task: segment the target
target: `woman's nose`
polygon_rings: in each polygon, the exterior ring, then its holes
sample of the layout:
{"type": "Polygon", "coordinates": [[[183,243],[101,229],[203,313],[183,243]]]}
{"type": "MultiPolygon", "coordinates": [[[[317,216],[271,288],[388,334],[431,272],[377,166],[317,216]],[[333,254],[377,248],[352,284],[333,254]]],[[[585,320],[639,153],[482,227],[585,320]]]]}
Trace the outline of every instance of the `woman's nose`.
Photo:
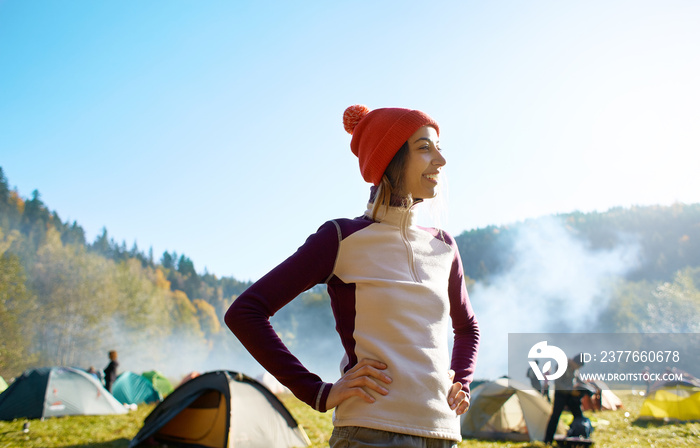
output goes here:
{"type": "Polygon", "coordinates": [[[443,166],[446,164],[446,160],[440,151],[436,151],[436,155],[433,160],[433,164],[437,166],[443,166]]]}

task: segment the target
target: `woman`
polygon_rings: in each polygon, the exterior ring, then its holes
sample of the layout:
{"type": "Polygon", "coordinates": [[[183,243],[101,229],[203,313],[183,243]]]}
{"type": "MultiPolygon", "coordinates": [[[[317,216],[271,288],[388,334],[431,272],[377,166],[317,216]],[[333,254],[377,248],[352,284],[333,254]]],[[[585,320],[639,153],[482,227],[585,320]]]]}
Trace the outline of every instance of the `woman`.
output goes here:
{"type": "Polygon", "coordinates": [[[469,407],[469,384],[473,376],[479,339],[478,325],[467,295],[461,262],[455,241],[444,232],[430,228],[420,228],[413,223],[416,204],[436,196],[440,172],[446,162],[439,149],[439,125],[424,112],[398,108],[370,109],[358,105],[347,108],[343,118],[345,129],[352,134],[351,149],[358,158],[363,178],[372,185],[369,207],[362,217],[327,221],[291,256],[239,296],[226,313],[225,322],[260,364],[303,401],[321,412],[334,408],[334,429],[330,447],[395,446],[453,447],[461,439],[458,416],[469,407]],[[323,382],[320,377],[308,371],[288,350],[270,325],[269,317],[302,292],[320,283],[326,284],[345,355],[341,364],[342,377],[333,384],[323,382]],[[451,362],[448,350],[448,335],[450,320],[455,334],[451,362]]]}

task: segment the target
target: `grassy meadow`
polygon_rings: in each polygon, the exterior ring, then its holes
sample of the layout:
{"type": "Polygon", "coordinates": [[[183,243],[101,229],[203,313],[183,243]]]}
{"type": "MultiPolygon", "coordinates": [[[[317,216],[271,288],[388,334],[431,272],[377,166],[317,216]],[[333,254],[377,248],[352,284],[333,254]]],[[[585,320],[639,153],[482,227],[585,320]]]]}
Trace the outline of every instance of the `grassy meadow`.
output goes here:
{"type": "MultiPolygon", "coordinates": [[[[126,415],[110,416],[77,416],[28,421],[30,430],[23,432],[23,425],[27,420],[20,419],[12,422],[0,421],[0,448],[20,447],[43,448],[77,448],[81,447],[112,448],[126,448],[130,440],[139,430],[145,418],[155,405],[144,405],[126,415]]],[[[584,413],[594,422],[595,430],[593,434],[594,446],[600,448],[636,448],[640,447],[663,448],[700,447],[700,422],[666,424],[658,422],[643,422],[636,419],[644,398],[627,392],[619,392],[625,408],[617,411],[588,412],[584,413]]],[[[332,428],[330,412],[323,414],[317,413],[291,396],[284,396],[283,401],[306,431],[314,448],[326,447],[332,428]]],[[[541,442],[506,442],[466,440],[460,443],[459,447],[494,448],[532,448],[545,447],[541,442]]]]}

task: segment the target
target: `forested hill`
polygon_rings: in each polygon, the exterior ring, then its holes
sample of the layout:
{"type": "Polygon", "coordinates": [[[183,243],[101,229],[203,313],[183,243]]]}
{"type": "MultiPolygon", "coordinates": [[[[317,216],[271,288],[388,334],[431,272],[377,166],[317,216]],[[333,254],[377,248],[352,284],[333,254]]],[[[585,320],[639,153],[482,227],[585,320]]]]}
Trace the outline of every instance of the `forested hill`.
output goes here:
{"type": "MultiPolygon", "coordinates": [[[[29,198],[21,198],[0,169],[0,376],[12,377],[31,367],[50,365],[98,366],[106,364],[106,350],[119,349],[123,369],[135,371],[158,369],[171,375],[225,368],[241,369],[245,353],[233,336],[223,326],[222,318],[227,307],[250,284],[231,278],[196,272],[195,262],[184,254],[166,252],[155,258],[152,252],[114,241],[105,229],[93,242],[86,241],[84,229],[76,222],[65,222],[42,201],[38,190],[29,198]]],[[[614,290],[606,291],[605,306],[595,324],[600,331],[700,331],[700,294],[695,286],[700,284],[700,204],[610,210],[604,213],[577,213],[541,218],[511,225],[472,230],[456,237],[476,308],[488,323],[488,303],[504,303],[504,293],[494,299],[485,297],[499,290],[487,288],[528,264],[531,277],[538,275],[538,265],[525,260],[525,255],[547,248],[553,252],[540,254],[546,259],[561,256],[561,249],[568,251],[558,264],[584,259],[581,270],[604,268],[602,274],[620,277],[614,290]],[[642,311],[629,314],[630,306],[642,311]]],[[[311,347],[318,351],[306,358],[325,363],[338,357],[328,296],[321,285],[305,293],[273,317],[273,324],[285,343],[297,353],[311,347]]],[[[550,300],[544,292],[541,300],[550,300]]]]}
{"type": "Polygon", "coordinates": [[[625,278],[634,281],[671,281],[676,272],[686,267],[700,267],[700,204],[676,204],[672,206],[653,206],[611,209],[603,213],[573,213],[538,219],[534,219],[510,225],[497,227],[493,226],[464,232],[456,238],[466,273],[474,281],[485,281],[512,268],[514,261],[514,248],[519,235],[525,230],[540,227],[546,222],[554,220],[562,224],[567,232],[592,251],[612,250],[622,245],[637,244],[639,248],[638,263],[626,273],[625,278]]]}
{"type": "MultiPolygon", "coordinates": [[[[138,364],[143,370],[206,369],[210,353],[232,353],[240,350],[233,335],[222,327],[224,314],[229,305],[250,284],[231,277],[219,277],[212,273],[197,273],[193,260],[184,254],[165,252],[156,260],[151,250],[143,252],[134,244],[131,248],[110,238],[106,229],[92,242],[86,241],[84,229],[76,222],[65,222],[41,200],[40,193],[35,190],[30,198],[23,198],[10,188],[8,180],[0,167],[0,335],[0,375],[9,379],[29,367],[51,365],[87,366],[106,364],[106,350],[121,349],[121,358],[135,370],[138,364]]],[[[325,298],[319,288],[306,293],[295,307],[324,303],[325,298]]],[[[281,327],[288,331],[293,325],[289,312],[280,314],[281,327]]]]}

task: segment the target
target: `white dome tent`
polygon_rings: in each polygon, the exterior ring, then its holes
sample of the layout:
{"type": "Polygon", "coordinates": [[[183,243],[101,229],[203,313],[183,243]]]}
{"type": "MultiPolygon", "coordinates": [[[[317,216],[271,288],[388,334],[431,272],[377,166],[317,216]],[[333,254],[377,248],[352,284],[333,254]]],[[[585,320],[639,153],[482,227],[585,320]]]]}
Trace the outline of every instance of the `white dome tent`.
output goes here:
{"type": "MultiPolygon", "coordinates": [[[[507,378],[500,378],[496,380],[480,384],[472,392],[470,409],[462,416],[461,425],[462,436],[468,438],[535,441],[544,439],[546,429],[553,406],[538,392],[521,383],[507,378]]],[[[566,434],[561,422],[557,429],[557,434],[566,434]]]]}

